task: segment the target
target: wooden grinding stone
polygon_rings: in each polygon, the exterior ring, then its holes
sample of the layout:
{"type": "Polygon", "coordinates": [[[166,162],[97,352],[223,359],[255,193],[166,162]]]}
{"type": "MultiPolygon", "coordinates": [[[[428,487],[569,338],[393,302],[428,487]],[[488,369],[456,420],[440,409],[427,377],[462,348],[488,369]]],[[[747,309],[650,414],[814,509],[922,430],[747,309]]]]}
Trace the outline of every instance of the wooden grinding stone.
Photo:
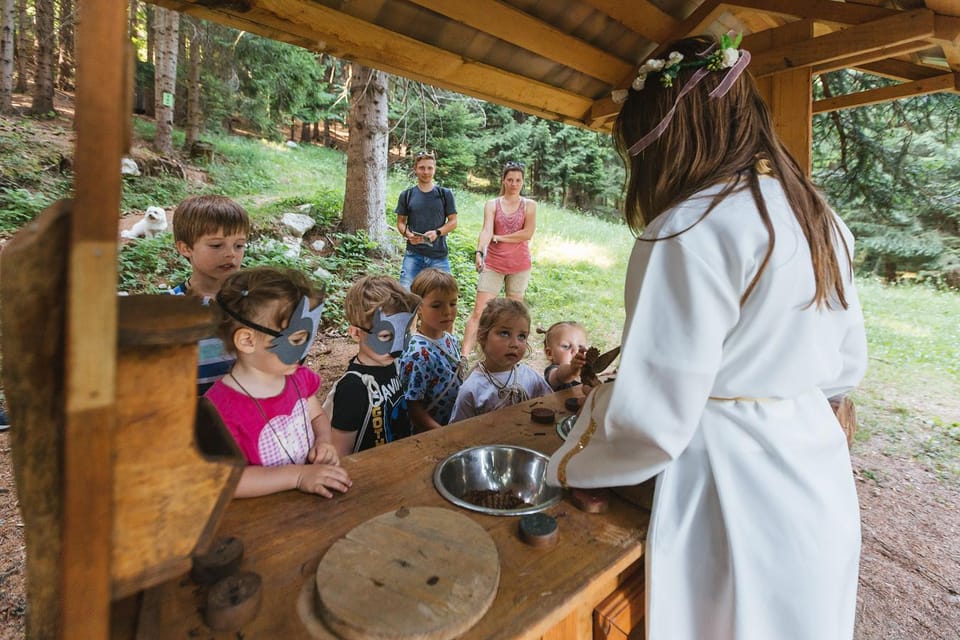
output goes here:
{"type": "Polygon", "coordinates": [[[543,513],[535,513],[522,516],[519,522],[519,526],[520,536],[523,541],[535,547],[547,547],[552,546],[558,541],[558,530],[556,518],[543,513]]]}
{"type": "Polygon", "coordinates": [[[244,548],[242,541],[234,537],[217,538],[206,553],[195,555],[192,559],[192,565],[190,575],[193,581],[201,585],[209,585],[237,572],[240,567],[243,558],[244,548]]]}
{"type": "Polygon", "coordinates": [[[544,407],[536,407],[531,410],[531,420],[538,423],[545,424],[553,424],[556,418],[556,414],[552,409],[544,407]]]}
{"type": "Polygon", "coordinates": [[[262,600],[262,578],[254,572],[244,571],[225,578],[211,586],[207,596],[207,604],[204,616],[205,623],[214,631],[236,631],[255,618],[259,611],[262,600]]]}
{"type": "Polygon", "coordinates": [[[320,561],[316,574],[316,607],[318,616],[337,635],[348,640],[384,639],[401,640],[405,639],[444,640],[460,636],[482,618],[495,599],[500,575],[499,555],[494,541],[482,527],[467,516],[448,509],[432,507],[412,507],[379,515],[361,524],[331,546],[320,561]]]}

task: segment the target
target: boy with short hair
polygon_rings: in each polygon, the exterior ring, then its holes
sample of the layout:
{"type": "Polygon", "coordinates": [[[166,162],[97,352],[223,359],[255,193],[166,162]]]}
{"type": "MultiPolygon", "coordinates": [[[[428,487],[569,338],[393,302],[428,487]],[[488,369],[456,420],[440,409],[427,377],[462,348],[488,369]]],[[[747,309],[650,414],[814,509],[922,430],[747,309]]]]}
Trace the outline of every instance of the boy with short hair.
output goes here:
{"type": "Polygon", "coordinates": [[[396,360],[405,350],[420,298],[404,289],[396,279],[390,277],[373,275],[361,278],[349,289],[344,302],[344,313],[350,325],[348,333],[358,344],[358,353],[350,362],[346,372],[332,388],[325,404],[333,429],[333,443],[341,456],[379,446],[411,435],[411,424],[396,360]]]}
{"type": "MultiPolygon", "coordinates": [[[[173,218],[173,232],[176,250],[191,264],[191,274],[185,281],[169,291],[173,294],[197,296],[207,305],[216,296],[227,277],[240,269],[251,224],[247,212],[230,198],[214,195],[202,195],[185,198],[176,208],[173,218]]],[[[233,357],[226,352],[220,338],[210,337],[199,340],[198,394],[202,395],[213,383],[229,371],[234,361],[233,357]]]]}

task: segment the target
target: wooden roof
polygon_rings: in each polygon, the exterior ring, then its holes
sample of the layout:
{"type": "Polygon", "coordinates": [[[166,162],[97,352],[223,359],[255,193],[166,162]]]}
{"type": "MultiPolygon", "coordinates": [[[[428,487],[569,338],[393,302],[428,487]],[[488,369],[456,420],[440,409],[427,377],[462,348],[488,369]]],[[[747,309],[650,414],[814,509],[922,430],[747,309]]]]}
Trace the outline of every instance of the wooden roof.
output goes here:
{"type": "Polygon", "coordinates": [[[611,89],[627,86],[637,65],[662,44],[684,36],[708,32],[718,35],[731,29],[747,34],[744,45],[755,53],[751,71],[758,77],[808,65],[815,73],[853,67],[902,81],[903,85],[815,105],[814,112],[945,90],[957,91],[960,66],[960,0],[843,1],[827,0],[479,0],[153,0],[157,5],[321,52],[544,117],[596,129],[607,129],[617,108],[609,99],[611,89]],[[776,31],[802,19],[812,21],[814,38],[803,42],[770,48],[764,45],[777,42],[776,31]]]}

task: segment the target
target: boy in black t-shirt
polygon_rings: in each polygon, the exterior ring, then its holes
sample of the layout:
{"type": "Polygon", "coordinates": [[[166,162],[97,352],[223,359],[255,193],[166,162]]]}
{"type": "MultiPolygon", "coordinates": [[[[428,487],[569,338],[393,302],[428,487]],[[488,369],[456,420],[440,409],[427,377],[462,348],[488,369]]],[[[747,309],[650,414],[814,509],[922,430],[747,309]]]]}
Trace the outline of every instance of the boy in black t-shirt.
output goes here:
{"type": "Polygon", "coordinates": [[[396,207],[398,231],[406,238],[407,244],[400,275],[400,284],[408,291],[413,280],[420,271],[430,267],[449,272],[448,248],[445,237],[457,227],[457,215],[453,192],[434,183],[436,160],[432,153],[424,151],[415,155],[414,168],[417,178],[417,184],[401,193],[396,207]]]}
{"type": "Polygon", "coordinates": [[[358,344],[358,353],[350,362],[346,373],[339,379],[330,393],[326,405],[333,429],[333,443],[341,456],[378,446],[411,435],[411,425],[396,359],[404,352],[420,298],[407,291],[394,279],[387,276],[366,276],[355,283],[347,293],[344,304],[345,316],[350,323],[349,334],[358,344]]]}

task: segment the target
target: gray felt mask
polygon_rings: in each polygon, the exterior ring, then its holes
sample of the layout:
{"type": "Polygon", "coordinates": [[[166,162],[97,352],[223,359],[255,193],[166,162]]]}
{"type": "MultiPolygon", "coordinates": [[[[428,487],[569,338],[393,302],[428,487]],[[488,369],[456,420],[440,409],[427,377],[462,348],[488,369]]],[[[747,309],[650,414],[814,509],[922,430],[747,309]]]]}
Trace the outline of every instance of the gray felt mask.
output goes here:
{"type": "Polygon", "coordinates": [[[410,330],[417,311],[410,312],[400,312],[389,315],[384,315],[380,307],[374,312],[373,325],[369,330],[361,327],[368,335],[365,341],[371,350],[379,355],[389,355],[395,358],[400,357],[410,340],[410,330]]]}
{"type": "Polygon", "coordinates": [[[275,354],[285,364],[291,365],[296,364],[304,360],[317,334],[324,305],[323,302],[313,309],[309,309],[310,299],[304,295],[292,313],[286,328],[281,331],[277,331],[253,322],[242,317],[221,303],[221,307],[226,313],[239,322],[251,328],[274,337],[267,349],[275,354]],[[290,340],[295,334],[306,331],[307,338],[302,342],[298,339],[295,343],[290,340]]]}

